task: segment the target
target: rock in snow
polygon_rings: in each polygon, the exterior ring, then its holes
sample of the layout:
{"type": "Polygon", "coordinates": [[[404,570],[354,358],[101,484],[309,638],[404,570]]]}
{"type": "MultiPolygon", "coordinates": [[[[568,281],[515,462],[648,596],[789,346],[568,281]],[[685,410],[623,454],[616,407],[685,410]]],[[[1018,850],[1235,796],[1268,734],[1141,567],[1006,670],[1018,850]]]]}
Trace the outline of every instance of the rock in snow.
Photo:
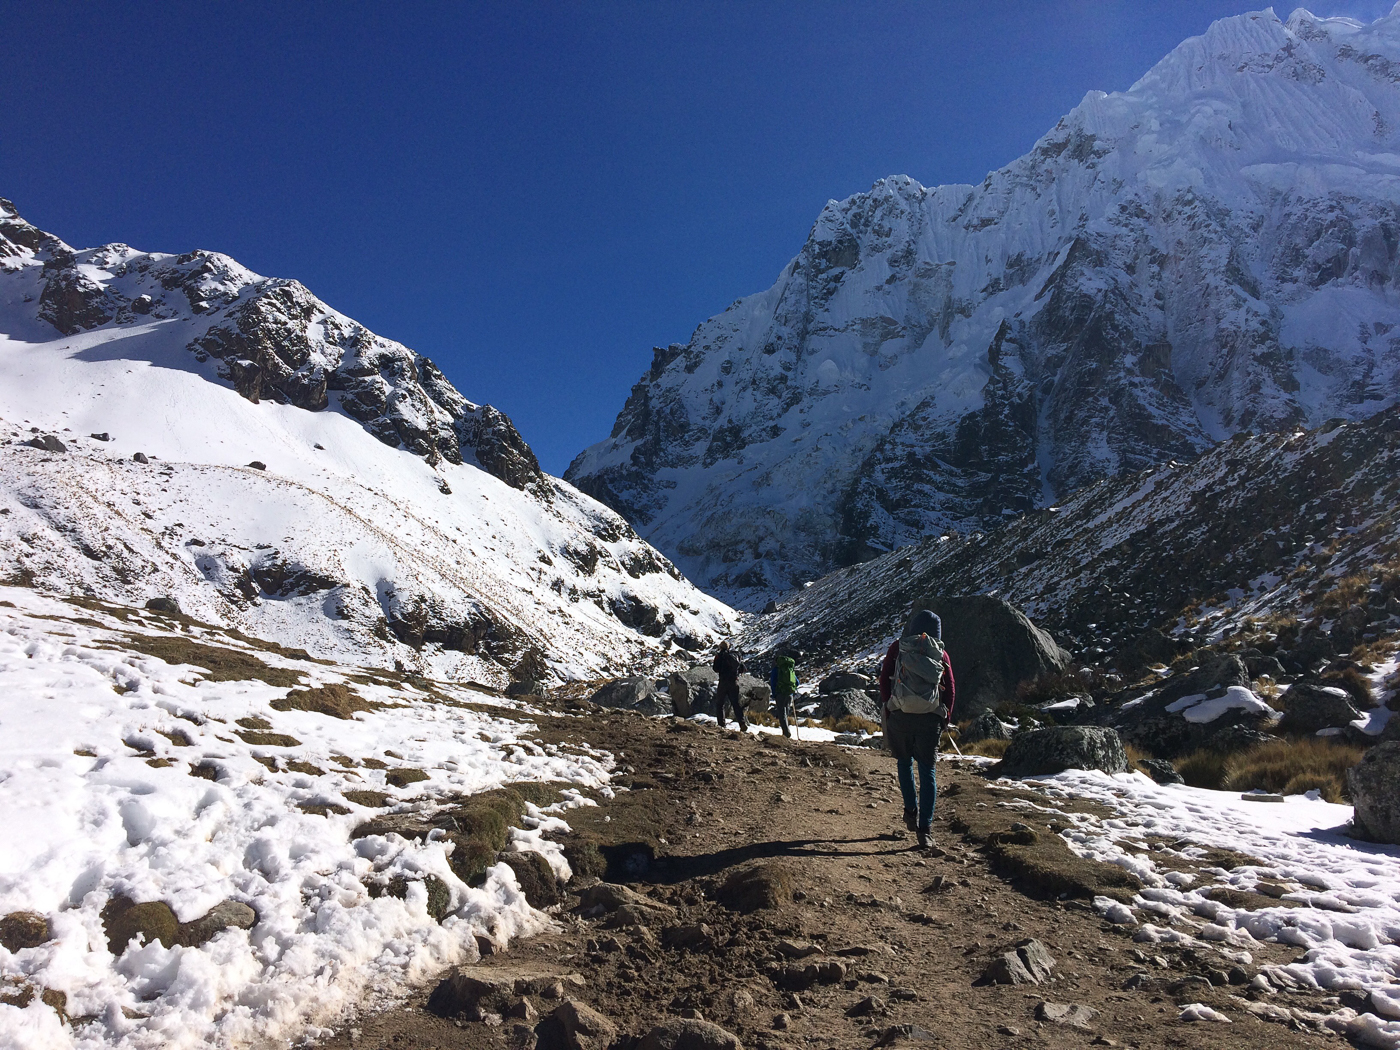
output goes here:
{"type": "Polygon", "coordinates": [[[801,250],[769,290],[750,296],[699,326],[689,342],[656,349],[651,367],[634,386],[608,438],[577,456],[565,477],[621,512],[695,580],[755,606],[838,564],[864,560],[939,530],[983,528],[1099,478],[1190,457],[1237,432],[1290,431],[1335,417],[1361,419],[1397,401],[1400,379],[1393,329],[1400,321],[1400,227],[1395,214],[1400,113],[1400,11],[1366,28],[1346,19],[1318,19],[1300,9],[1284,23],[1269,11],[1226,18],[1182,44],[1124,93],[1091,92],[1024,156],[972,185],[924,186],[902,175],[824,208],[801,250]]]}
{"type": "Polygon", "coordinates": [[[1359,764],[1348,771],[1347,779],[1354,806],[1354,826],[1360,837],[1379,842],[1400,843],[1400,742],[1388,741],[1367,750],[1359,764]]]}

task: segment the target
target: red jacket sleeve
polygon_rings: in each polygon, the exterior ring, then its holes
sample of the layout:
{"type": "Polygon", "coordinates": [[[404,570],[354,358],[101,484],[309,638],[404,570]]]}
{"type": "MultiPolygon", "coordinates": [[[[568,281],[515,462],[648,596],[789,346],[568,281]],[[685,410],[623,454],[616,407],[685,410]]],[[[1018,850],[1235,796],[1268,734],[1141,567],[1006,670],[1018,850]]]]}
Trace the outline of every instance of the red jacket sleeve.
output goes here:
{"type": "Polygon", "coordinates": [[[956,690],[951,660],[948,653],[945,649],[943,653],[944,672],[943,676],[944,680],[943,694],[942,699],[948,710],[948,719],[951,723],[956,697],[956,690]]]}
{"type": "Polygon", "coordinates": [[[879,676],[879,688],[882,704],[888,703],[892,688],[892,679],[897,664],[899,649],[899,644],[897,639],[891,643],[883,660],[879,676]]]}

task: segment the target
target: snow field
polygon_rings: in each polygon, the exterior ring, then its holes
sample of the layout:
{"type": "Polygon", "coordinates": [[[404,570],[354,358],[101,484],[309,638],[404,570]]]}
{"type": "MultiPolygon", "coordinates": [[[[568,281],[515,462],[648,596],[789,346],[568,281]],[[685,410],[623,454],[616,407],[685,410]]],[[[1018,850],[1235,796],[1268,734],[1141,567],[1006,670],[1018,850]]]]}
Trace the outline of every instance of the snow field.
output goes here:
{"type": "MultiPolygon", "coordinates": [[[[1078,855],[1120,866],[1136,874],[1144,885],[1130,906],[1099,897],[1094,906],[1111,923],[1137,927],[1132,939],[1143,944],[1173,942],[1215,950],[1228,964],[1253,962],[1250,947],[1260,940],[1293,945],[1305,950],[1295,963],[1261,968],[1252,987],[1268,993],[1287,988],[1315,988],[1334,994],[1347,990],[1369,995],[1371,1010],[1359,1013],[1347,1008],[1296,1019],[1348,1035],[1368,1046],[1400,1049],[1400,848],[1363,842],[1346,836],[1352,808],[1294,795],[1280,805],[1251,802],[1237,794],[1173,785],[1158,785],[1140,773],[1114,775],[1073,769],[1057,775],[1016,782],[1042,791],[1057,817],[1072,825],[1062,836],[1078,855]],[[1261,864],[1203,870],[1213,881],[1155,865],[1148,835],[1171,843],[1160,847],[1160,856],[1206,857],[1205,846],[1229,849],[1258,859],[1261,864]],[[1204,895],[1213,885],[1260,893],[1262,882],[1271,893],[1282,891],[1279,906],[1251,910],[1230,907],[1204,895]],[[1056,800],[1086,798],[1110,808],[1117,815],[1107,819],[1055,809],[1056,800]]],[[[1288,1009],[1255,1002],[1242,1007],[1275,1020],[1289,1021],[1288,1009]]],[[[1191,1019],[1219,1020],[1203,1007],[1191,1019]]],[[[1034,804],[1008,800],[1009,808],[1034,804]]]]}
{"type": "MultiPolygon", "coordinates": [[[[397,835],[350,838],[351,830],[378,811],[349,801],[344,791],[383,791],[388,805],[426,811],[454,797],[522,781],[561,781],[576,785],[560,804],[529,810],[507,849],[539,849],[562,876],[569,873],[559,847],[542,836],[568,829],[561,815],[571,806],[594,804],[576,789],[607,789],[611,757],[599,751],[532,743],[526,723],[453,705],[499,701],[471,689],[442,686],[433,694],[382,678],[350,682],[362,699],[387,706],[346,718],[269,706],[289,690],[255,679],[220,681],[190,665],[172,665],[136,651],[126,633],[177,637],[14,587],[0,587],[0,785],[7,815],[0,839],[0,915],[29,910],[49,918],[51,939],[39,947],[0,952],[0,981],[37,989],[28,1007],[0,1005],[0,1047],[187,1047],[290,1040],[342,1016],[349,1006],[393,994],[440,967],[476,959],[478,931],[504,941],[536,931],[549,920],[528,906],[508,866],[496,864],[481,887],[468,887],[452,873],[444,840],[407,841],[397,835]],[[258,915],[252,930],[227,929],[199,948],[143,944],[112,956],[99,913],[113,896],[169,903],[181,922],[192,921],[226,899],[247,903],[258,915]],[[451,912],[440,925],[428,917],[424,876],[440,878],[451,893],[451,912]],[[262,719],[288,746],[247,743],[237,719],[262,719]],[[39,988],[64,992],[68,1016],[86,1021],[68,1028],[38,997],[39,988]],[[407,878],[407,898],[370,897],[365,883],[407,878]],[[428,778],[399,790],[388,778],[398,768],[421,770],[428,778]],[[318,815],[298,807],[327,805],[347,811],[318,815]],[[217,780],[190,775],[200,765],[217,780]]],[[[242,647],[276,674],[298,671],[307,686],[347,682],[347,669],[242,647]]],[[[231,649],[241,644],[211,632],[199,642],[231,649]]]]}

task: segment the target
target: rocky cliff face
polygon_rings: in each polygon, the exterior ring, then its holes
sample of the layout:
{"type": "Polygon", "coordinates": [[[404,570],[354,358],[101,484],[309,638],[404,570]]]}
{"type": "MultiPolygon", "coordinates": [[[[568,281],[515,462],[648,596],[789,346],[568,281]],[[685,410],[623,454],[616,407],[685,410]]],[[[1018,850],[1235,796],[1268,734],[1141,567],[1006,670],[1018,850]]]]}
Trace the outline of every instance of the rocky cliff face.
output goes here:
{"type": "Polygon", "coordinates": [[[69,337],[116,321],[201,319],[187,346],[198,362],[216,361],[217,375],[253,404],[265,399],[317,412],[331,407],[357,420],[380,441],[423,457],[431,464],[472,462],[518,489],[545,481],[535,456],[506,416],[490,406],[476,406],[460,394],[431,360],[396,342],[382,338],[323,303],[298,281],[260,277],[219,252],[196,251],[177,256],[139,252],[121,243],[79,251],[21,219],[10,201],[0,199],[0,258],[13,270],[39,268],[36,316],[69,337]]]}
{"type": "Polygon", "coordinates": [[[1224,20],[1183,44],[1125,93],[1089,95],[1027,154],[974,186],[924,187],[908,177],[885,178],[866,193],[829,203],[776,285],[700,325],[688,344],[658,349],[606,440],[580,454],[565,476],[620,511],[696,579],[750,604],[837,565],[862,561],[936,531],[985,528],[1094,480],[1190,457],[1235,434],[1315,426],[1332,417],[1362,419],[1396,402],[1400,388],[1400,12],[1367,26],[1299,11],[1285,23],[1268,11],[1224,20]]]}
{"type": "Polygon", "coordinates": [[[156,599],[200,620],[305,647],[318,656],[504,685],[509,677],[590,676],[674,662],[666,654],[705,647],[731,628],[732,612],[697,590],[617,514],[542,470],[505,414],[467,401],[426,357],[373,333],[323,303],[297,282],[263,278],[218,253],[153,254],[118,244],[78,251],[24,221],[0,199],[0,580],[130,605],[156,599]]]}

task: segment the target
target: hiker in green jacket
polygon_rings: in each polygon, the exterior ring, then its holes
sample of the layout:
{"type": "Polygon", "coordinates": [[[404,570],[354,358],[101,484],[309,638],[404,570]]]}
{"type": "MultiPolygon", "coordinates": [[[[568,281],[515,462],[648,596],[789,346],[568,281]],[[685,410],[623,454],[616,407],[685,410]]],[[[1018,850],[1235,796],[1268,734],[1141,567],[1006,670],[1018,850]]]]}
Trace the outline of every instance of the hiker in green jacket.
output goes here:
{"type": "MultiPolygon", "coordinates": [[[[783,735],[790,738],[792,734],[789,727],[788,710],[799,684],[795,668],[795,660],[789,655],[780,655],[775,660],[770,672],[769,681],[773,705],[780,723],[783,735]]],[[[795,705],[793,709],[794,717],[796,713],[795,705]]]]}

